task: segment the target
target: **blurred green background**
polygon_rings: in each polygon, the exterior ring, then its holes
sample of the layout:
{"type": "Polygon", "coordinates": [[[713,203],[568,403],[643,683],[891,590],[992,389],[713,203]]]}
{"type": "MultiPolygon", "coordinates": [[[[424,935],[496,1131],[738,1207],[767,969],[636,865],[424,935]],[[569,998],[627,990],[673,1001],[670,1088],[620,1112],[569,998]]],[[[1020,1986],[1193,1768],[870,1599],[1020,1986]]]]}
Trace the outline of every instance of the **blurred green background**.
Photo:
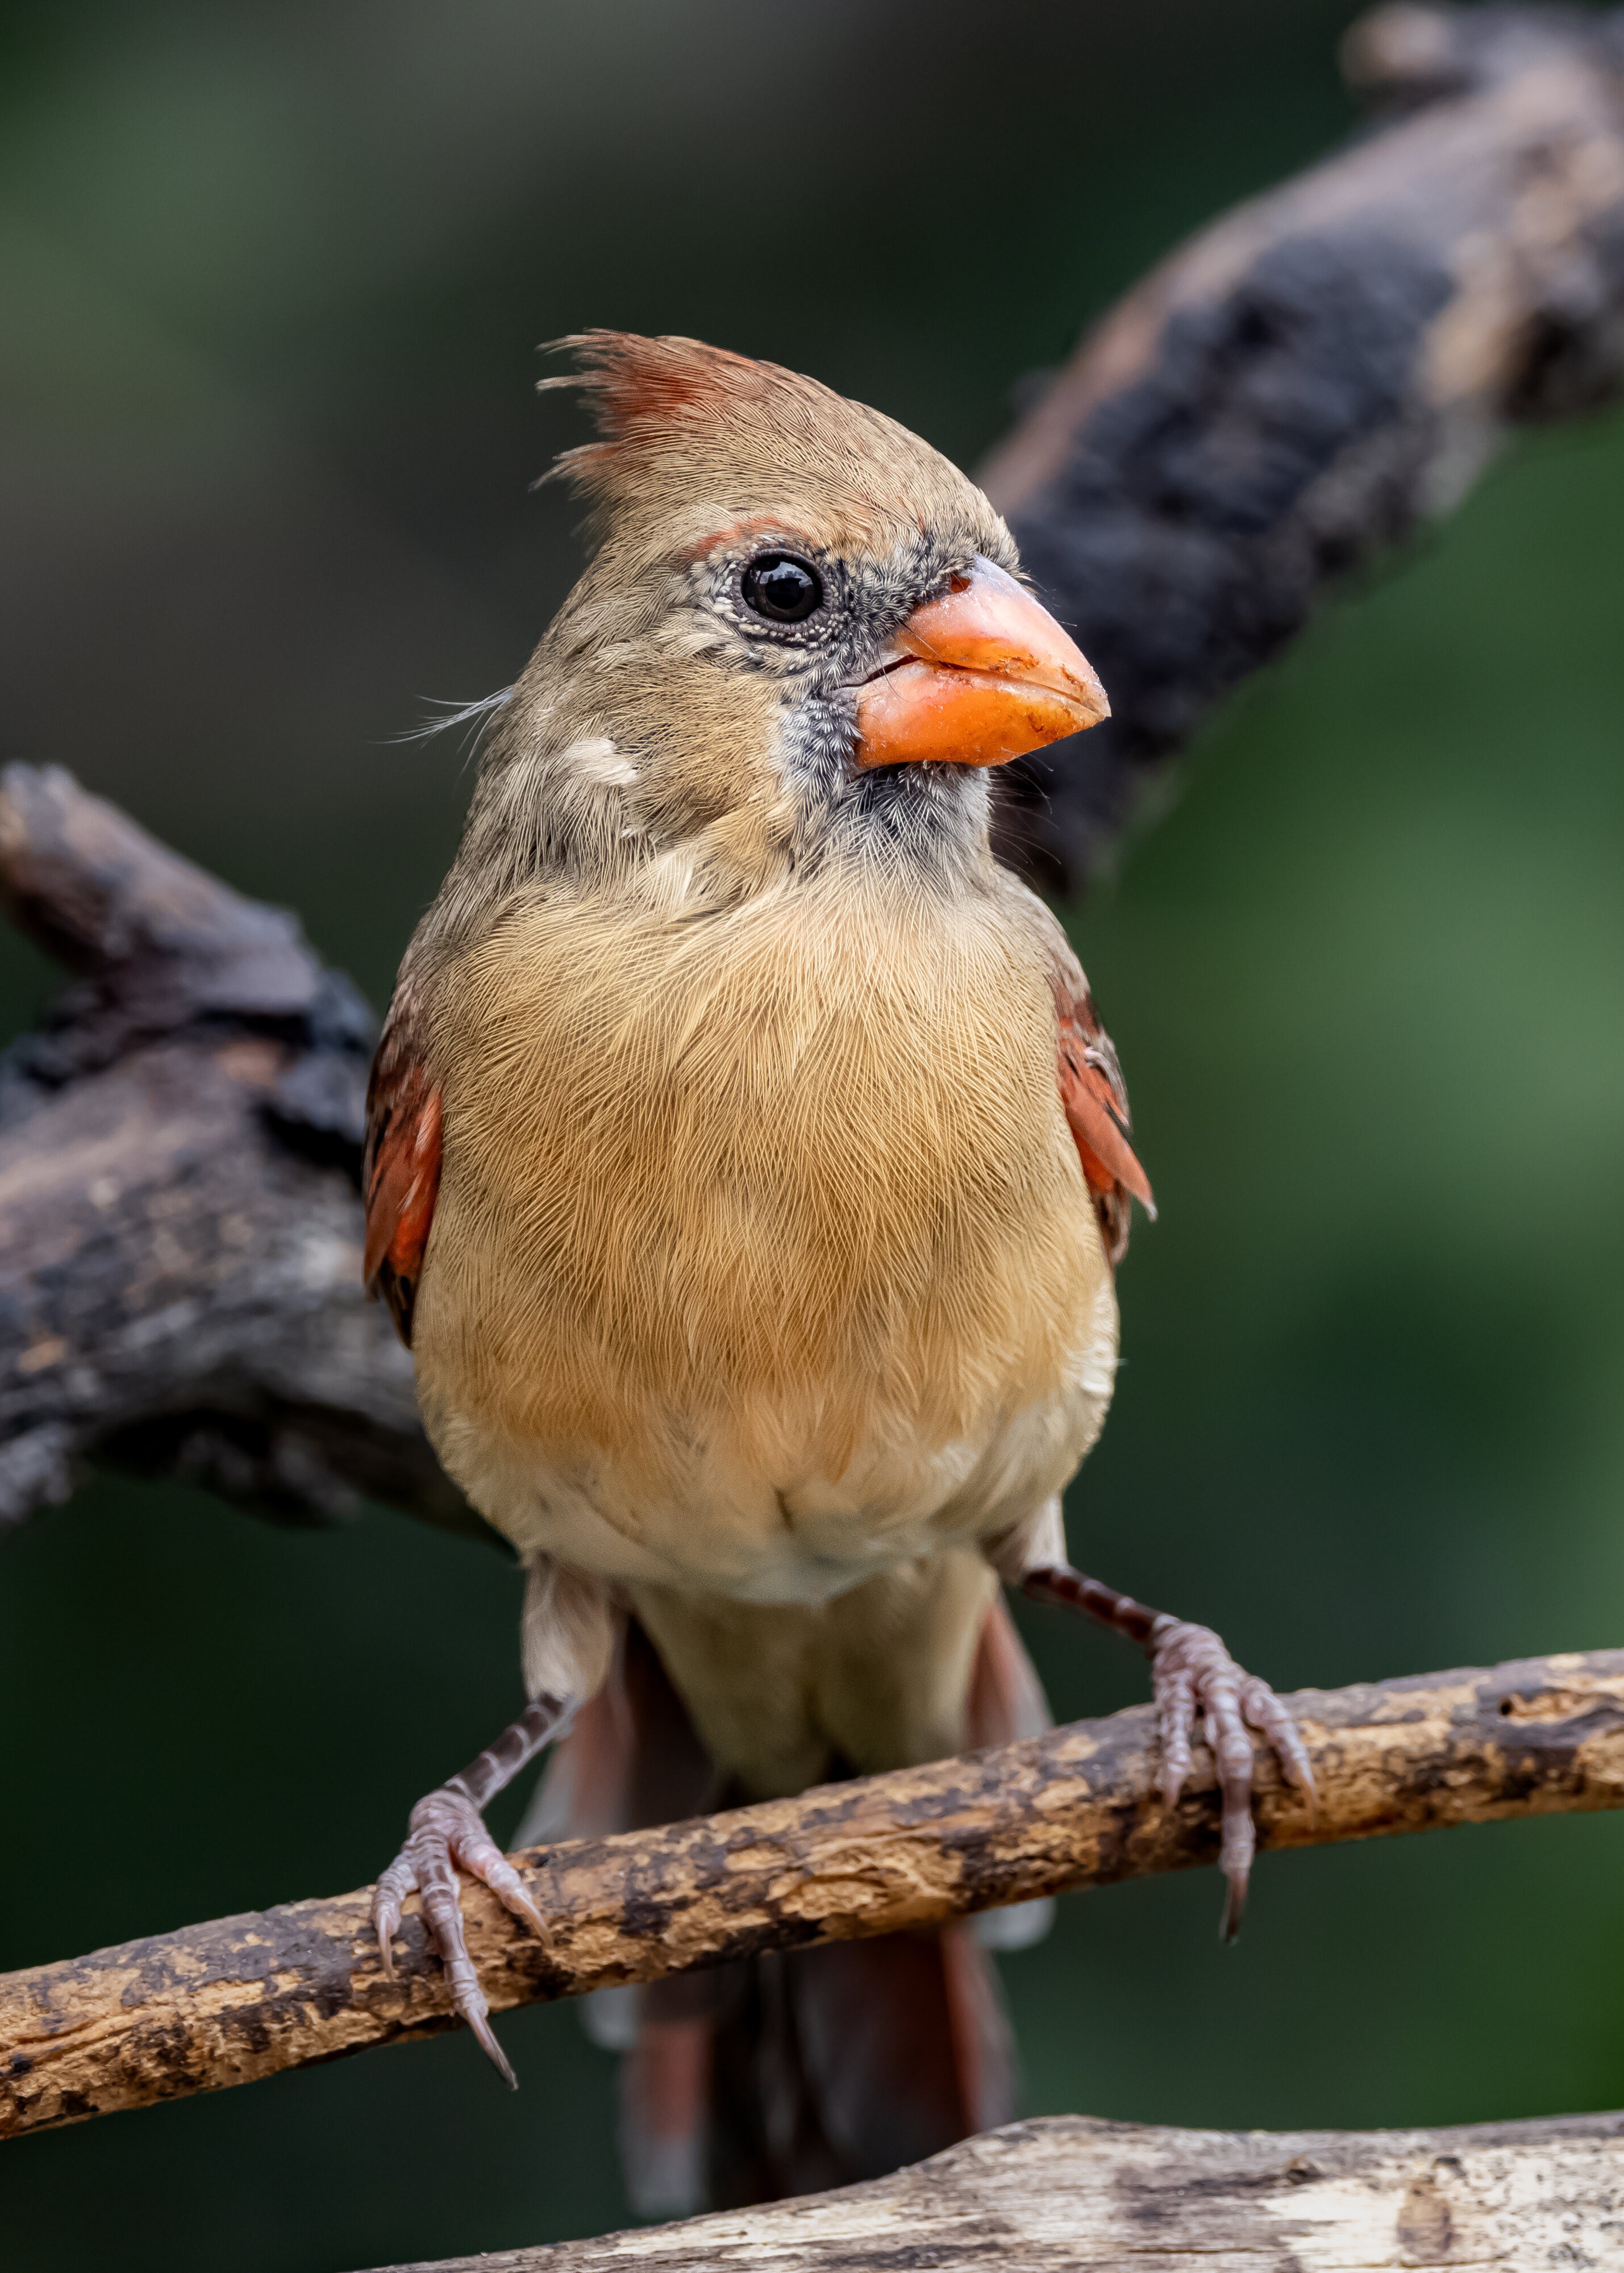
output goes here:
{"type": "MultiPolygon", "coordinates": [[[[1327,0],[1076,0],[987,11],[963,0],[823,0],[798,11],[720,0],[238,0],[186,5],[60,0],[10,8],[0,30],[0,588],[5,754],[63,762],[241,887],[289,904],[377,1000],[453,846],[468,779],[450,740],[399,743],[431,697],[468,699],[510,681],[573,573],[569,501],[527,485],[575,429],[568,406],[529,395],[535,341],[591,322],[692,332],[810,369],[973,461],[1008,420],[1010,389],[1188,228],[1313,156],[1351,125],[1333,49],[1351,9],[1327,0]]],[[[1448,527],[1341,603],[1206,733],[1178,801],[1077,916],[1077,937],[1126,1065],[1163,1219],[1138,1232],[1123,1281],[1126,1360],[1113,1421],[1073,1498],[1074,1552],[1114,1583],[1220,1626],[1242,1658],[1287,1688],[1624,1641],[1624,426],[1616,417],[1523,446],[1448,527]]],[[[102,1479],[0,1547],[4,1734],[0,1966],[20,1966],[228,1911],[363,1883],[394,1849],[408,1806],[516,1708],[518,1582],[496,1555],[380,1512],[338,1533],[280,1533],[197,1496],[102,1479]]],[[[1034,2109],[1225,2126],[1431,2124],[1624,2104],[1623,1821],[1568,1819],[1263,1861],[1243,1944],[1221,1951],[1211,1872],[1073,1899],[1047,1945],[1007,1963],[1034,2109]]],[[[8,2270],[316,2273],[605,2230],[625,2218],[612,2156],[612,2067],[562,2007],[501,2024],[524,2089],[505,2096],[464,2035],[12,2144],[0,2157],[0,2246],[8,2270]]],[[[1037,1615],[1027,1625],[1062,1714],[1108,1710],[1144,1694],[1143,1665],[1121,1647],[1037,1615]]],[[[12,1026],[43,999],[45,967],[7,939],[0,979],[12,1026]]]]}

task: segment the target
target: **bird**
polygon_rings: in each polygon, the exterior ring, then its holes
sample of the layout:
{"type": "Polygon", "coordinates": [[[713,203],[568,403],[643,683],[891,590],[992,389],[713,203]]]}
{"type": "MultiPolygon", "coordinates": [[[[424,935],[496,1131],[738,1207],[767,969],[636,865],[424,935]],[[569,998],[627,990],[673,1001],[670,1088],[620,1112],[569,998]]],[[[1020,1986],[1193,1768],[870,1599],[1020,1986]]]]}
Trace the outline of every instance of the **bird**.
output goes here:
{"type": "MultiPolygon", "coordinates": [[[[1059,1497],[1103,1428],[1118,1360],[1117,1273],[1135,1204],[1153,1212],[1118,1059],[1060,921],[994,852],[997,769],[1108,715],[1094,669],[1024,581],[1012,533],[971,479],[899,423],[793,371],[690,340],[594,330],[559,342],[595,432],[555,467],[586,504],[588,563],[513,686],[490,709],[460,848],[402,959],[368,1091],[365,1278],[412,1352],[421,1416],[442,1466],[524,1564],[523,1712],[474,1763],[418,1801],[371,1908],[382,1962],[415,1892],[459,2014],[511,2084],[460,1923],[460,1877],[479,1879],[533,1932],[546,1922],[483,1821],[487,1802],[551,1743],[540,1817],[558,1834],[623,1829],[923,1761],[1041,1729],[1047,1708],[1006,1605],[1006,1589],[1083,1613],[1149,1653],[1166,1802],[1183,1788],[1200,1720],[1219,1769],[1226,1933],[1238,1924],[1253,1855],[1254,1730],[1311,1797],[1307,1755],[1287,1707],[1205,1627],[1145,1607],[1070,1564],[1059,1497]]],[[[640,1991],[603,2025],[624,2044],[621,2142],[636,2206],[667,2212],[842,2183],[911,2161],[1011,2112],[1011,2048],[983,1945],[965,1926],[805,1950],[640,1991]]]]}

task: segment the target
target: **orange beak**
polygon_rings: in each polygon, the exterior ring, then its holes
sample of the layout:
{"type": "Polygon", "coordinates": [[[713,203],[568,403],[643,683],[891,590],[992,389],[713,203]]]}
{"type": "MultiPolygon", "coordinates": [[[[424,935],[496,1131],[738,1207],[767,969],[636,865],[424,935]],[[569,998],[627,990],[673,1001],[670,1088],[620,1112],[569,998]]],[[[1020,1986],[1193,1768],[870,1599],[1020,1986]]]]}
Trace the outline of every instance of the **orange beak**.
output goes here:
{"type": "Polygon", "coordinates": [[[969,575],[944,595],[924,604],[901,627],[874,673],[857,687],[856,762],[864,769],[929,761],[992,767],[1090,726],[1109,716],[1109,704],[1096,675],[1073,641],[1028,591],[995,564],[977,556],[969,575]]]}

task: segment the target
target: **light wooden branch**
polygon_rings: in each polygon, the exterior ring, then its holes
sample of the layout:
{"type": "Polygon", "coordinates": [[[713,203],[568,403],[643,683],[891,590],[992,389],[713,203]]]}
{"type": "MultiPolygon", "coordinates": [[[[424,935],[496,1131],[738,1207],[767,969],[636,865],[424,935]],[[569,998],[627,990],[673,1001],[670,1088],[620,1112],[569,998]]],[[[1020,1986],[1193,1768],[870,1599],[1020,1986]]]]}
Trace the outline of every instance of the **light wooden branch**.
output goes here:
{"type": "Polygon", "coordinates": [[[388,2269],[390,2273],[872,2273],[872,2268],[930,2267],[939,2273],[1261,2273],[1272,2268],[1358,2273],[1390,2267],[1616,2268],[1624,2254],[1624,2113],[1425,2131],[1223,2133],[1134,2126],[1069,2117],[1010,2125],[883,2179],[804,2198],[602,2238],[388,2269]]]}
{"type": "MultiPolygon", "coordinates": [[[[469,1947],[494,2011],[707,1966],[762,1951],[940,1922],[977,1909],[1211,1861],[1216,1851],[1216,1804],[1209,1758],[1200,1751],[1192,1790],[1170,1815],[1156,1796],[1153,1714],[1144,1707],[1009,1746],[670,1827],[528,1852],[518,1859],[550,1930],[535,1940],[480,1887],[466,1892],[469,1947]]],[[[370,1939],[365,1891],[219,1921],[0,1978],[0,2137],[238,2082],[452,2025],[442,1974],[415,1911],[403,1923],[400,1979],[386,1981],[370,1939]]],[[[1315,1817],[1260,1762],[1261,1843],[1285,1848],[1507,1818],[1624,1805],[1624,1652],[1609,1650],[1295,1695],[1290,1701],[1306,1739],[1321,1797],[1315,1817]]]]}

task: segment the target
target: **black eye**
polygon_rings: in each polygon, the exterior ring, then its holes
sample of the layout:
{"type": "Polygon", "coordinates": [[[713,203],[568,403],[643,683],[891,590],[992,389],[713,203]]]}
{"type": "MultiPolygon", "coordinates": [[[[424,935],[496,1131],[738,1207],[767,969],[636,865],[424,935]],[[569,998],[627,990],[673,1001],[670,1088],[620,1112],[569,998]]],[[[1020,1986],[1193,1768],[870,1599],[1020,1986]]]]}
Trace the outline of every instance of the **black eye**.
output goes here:
{"type": "Polygon", "coordinates": [[[785,551],[767,551],[758,556],[746,566],[742,580],[742,593],[746,604],[757,614],[775,623],[796,624],[806,620],[823,602],[823,586],[817,571],[806,561],[785,551]]]}

